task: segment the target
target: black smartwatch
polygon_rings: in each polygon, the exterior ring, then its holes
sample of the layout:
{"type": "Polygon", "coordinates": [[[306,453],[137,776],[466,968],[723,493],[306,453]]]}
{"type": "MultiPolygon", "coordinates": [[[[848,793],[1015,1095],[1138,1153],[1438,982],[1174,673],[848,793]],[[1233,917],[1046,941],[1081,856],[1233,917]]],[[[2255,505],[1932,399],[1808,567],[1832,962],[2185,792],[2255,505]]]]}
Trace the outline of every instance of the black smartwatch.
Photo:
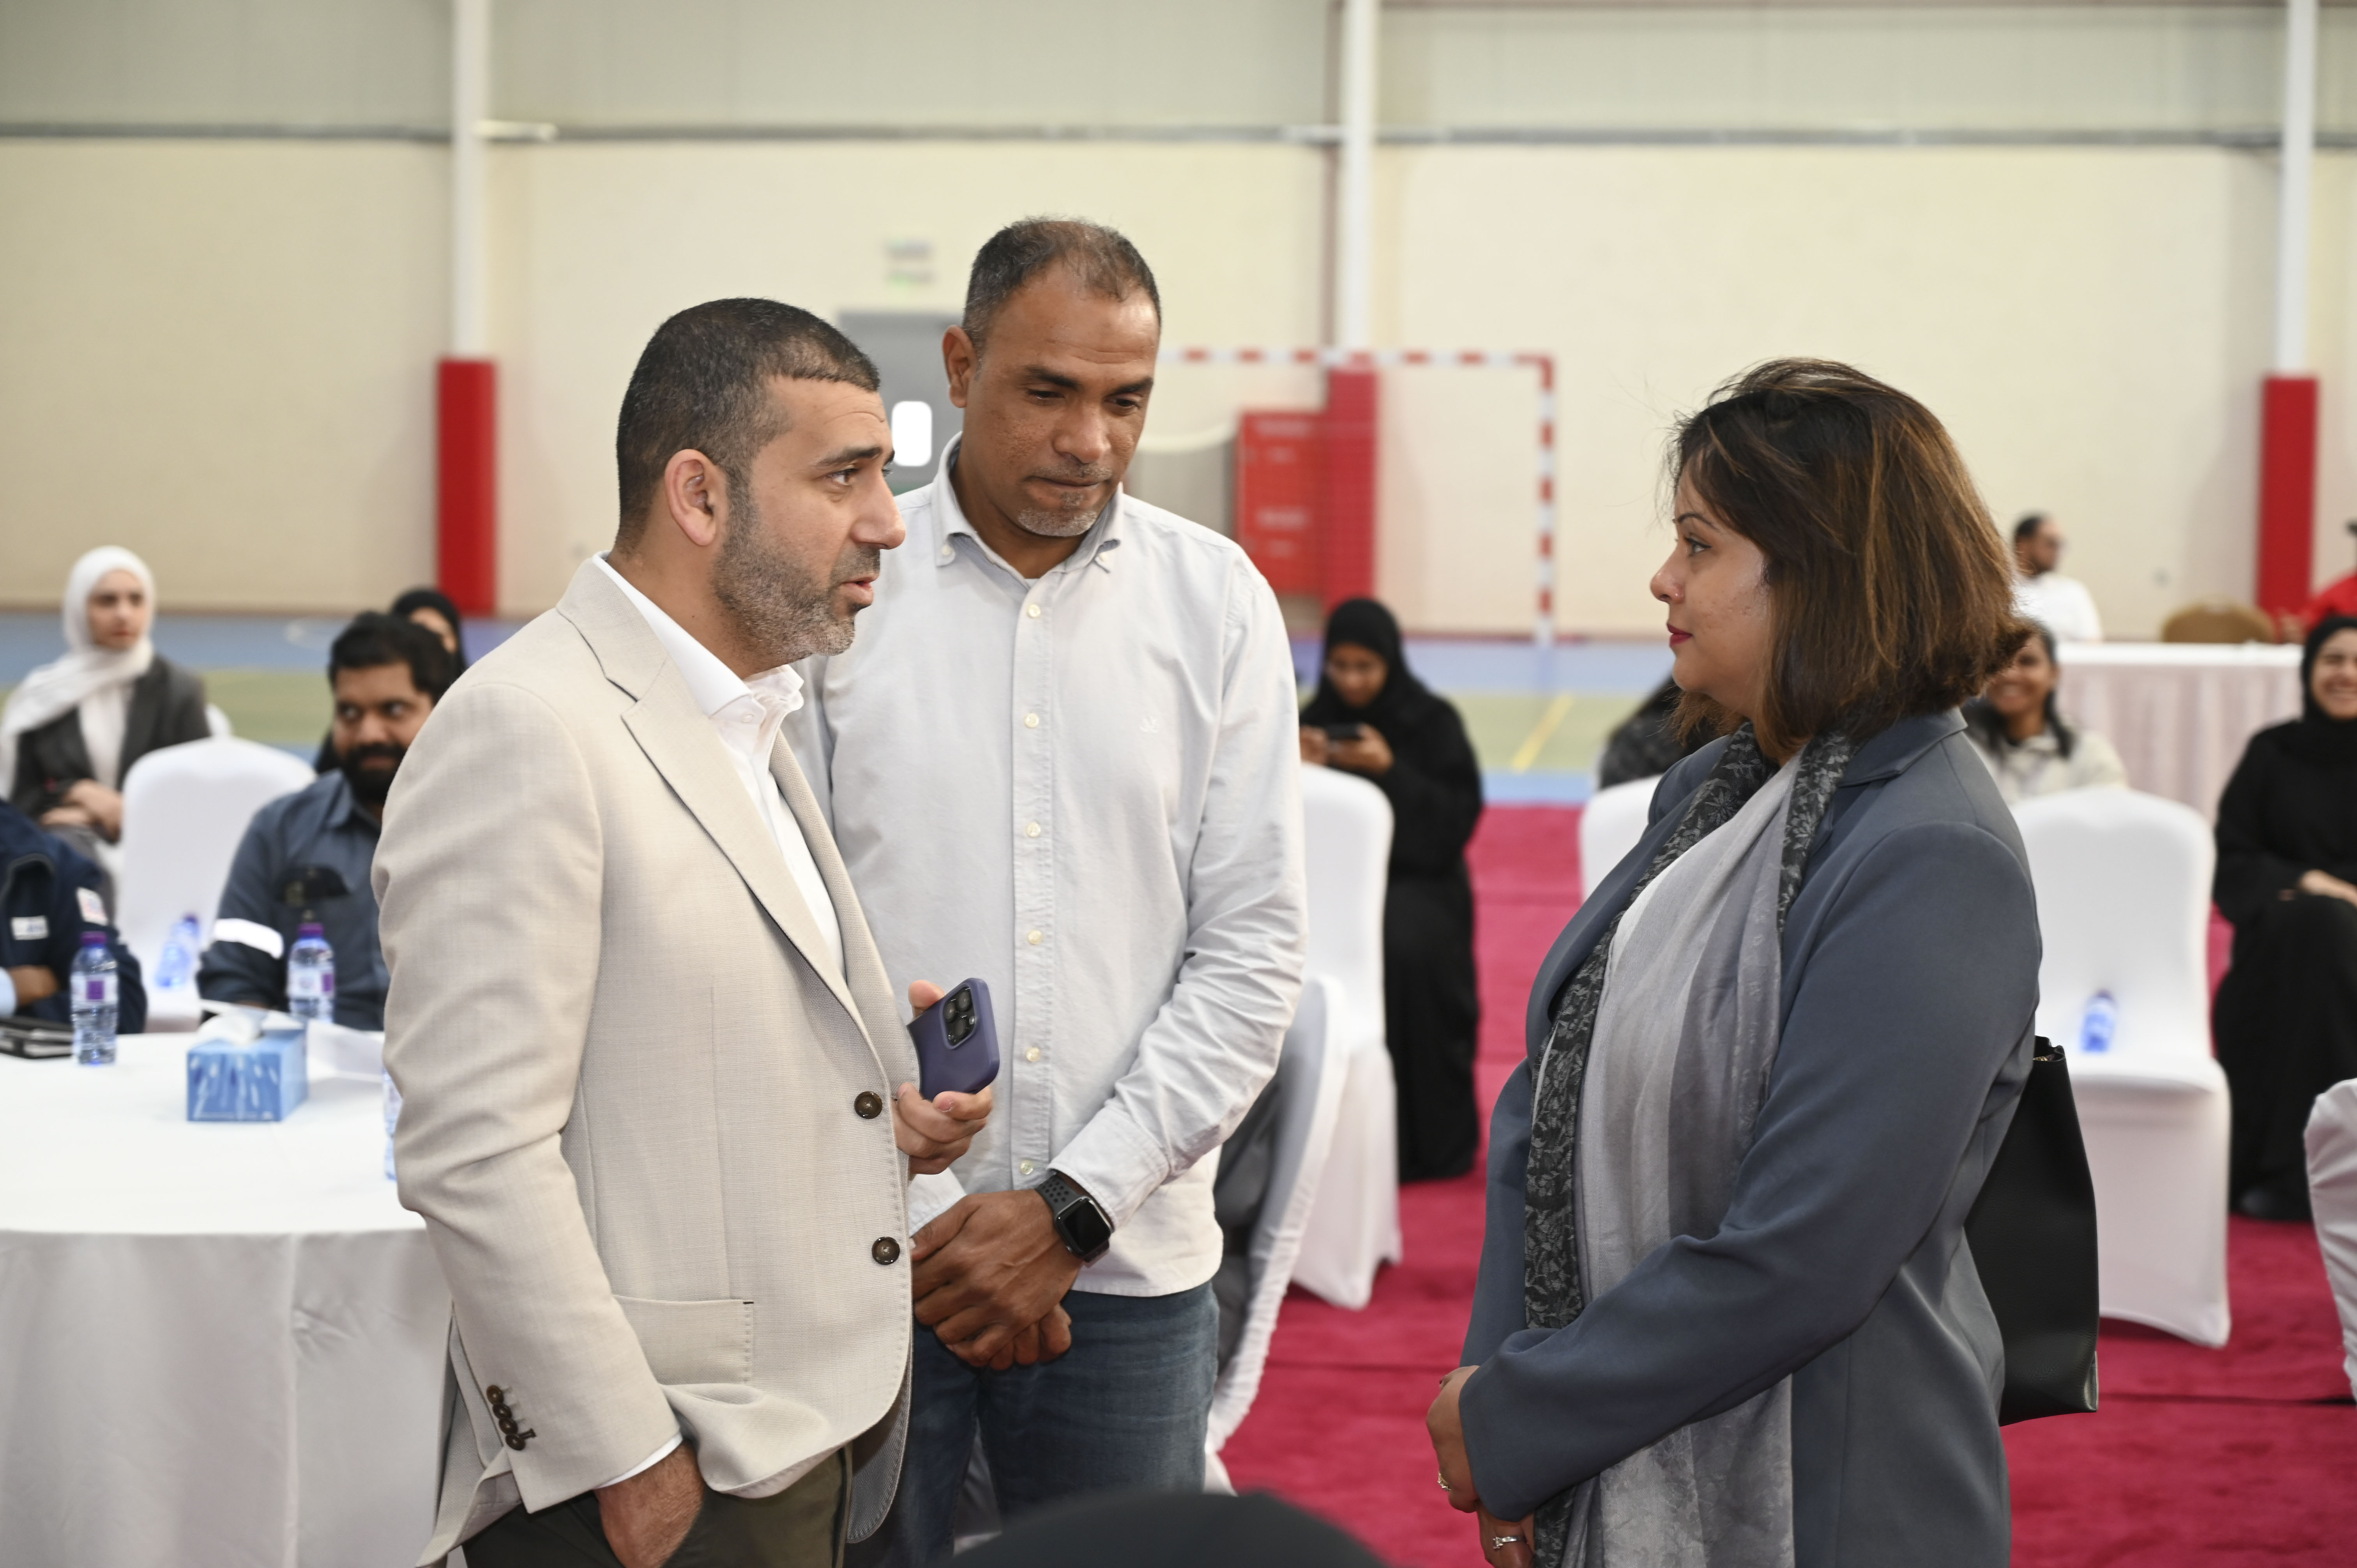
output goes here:
{"type": "Polygon", "coordinates": [[[1052,1168],[1035,1189],[1047,1204],[1055,1229],[1064,1247],[1085,1265],[1094,1262],[1108,1251],[1114,1227],[1095,1199],[1052,1168]]]}

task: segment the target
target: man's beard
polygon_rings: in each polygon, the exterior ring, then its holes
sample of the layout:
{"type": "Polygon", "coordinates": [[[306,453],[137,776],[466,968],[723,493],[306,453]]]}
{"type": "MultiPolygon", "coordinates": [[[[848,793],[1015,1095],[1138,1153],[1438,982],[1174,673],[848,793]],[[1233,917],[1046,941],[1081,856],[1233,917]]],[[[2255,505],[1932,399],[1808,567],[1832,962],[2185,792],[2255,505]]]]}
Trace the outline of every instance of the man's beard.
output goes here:
{"type": "MultiPolygon", "coordinates": [[[[1042,538],[1066,539],[1077,537],[1086,532],[1103,513],[1103,506],[1082,510],[1050,509],[1027,509],[1015,514],[1014,521],[1025,532],[1042,538]]],[[[1049,476],[1067,483],[1107,484],[1114,479],[1113,469],[1049,476]]]]}
{"type": "Polygon", "coordinates": [[[809,657],[842,653],[851,646],[856,632],[851,615],[835,610],[835,589],[855,578],[874,576],[880,565],[879,550],[849,543],[824,576],[815,574],[769,539],[748,493],[734,510],[714,565],[713,593],[741,635],[775,665],[786,664],[809,657]]]}
{"type": "Polygon", "coordinates": [[[376,743],[358,746],[339,753],[338,765],[356,800],[368,806],[382,807],[387,799],[393,778],[405,754],[406,746],[392,743],[376,743]],[[371,761],[389,764],[380,768],[362,766],[371,761]]]}

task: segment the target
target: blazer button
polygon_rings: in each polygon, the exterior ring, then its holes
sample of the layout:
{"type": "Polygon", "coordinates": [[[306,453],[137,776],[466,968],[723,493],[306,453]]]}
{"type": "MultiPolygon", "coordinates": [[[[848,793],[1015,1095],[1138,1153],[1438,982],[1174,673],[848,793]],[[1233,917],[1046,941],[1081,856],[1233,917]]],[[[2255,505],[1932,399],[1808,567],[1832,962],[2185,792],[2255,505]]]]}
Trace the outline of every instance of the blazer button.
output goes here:
{"type": "Polygon", "coordinates": [[[882,1113],[883,1101],[880,1096],[872,1090],[859,1092],[854,1101],[855,1112],[862,1119],[874,1120],[882,1113]]]}
{"type": "Polygon", "coordinates": [[[871,1256],[878,1265],[891,1265],[897,1262],[900,1254],[900,1245],[893,1237],[879,1237],[871,1247],[871,1256]]]}

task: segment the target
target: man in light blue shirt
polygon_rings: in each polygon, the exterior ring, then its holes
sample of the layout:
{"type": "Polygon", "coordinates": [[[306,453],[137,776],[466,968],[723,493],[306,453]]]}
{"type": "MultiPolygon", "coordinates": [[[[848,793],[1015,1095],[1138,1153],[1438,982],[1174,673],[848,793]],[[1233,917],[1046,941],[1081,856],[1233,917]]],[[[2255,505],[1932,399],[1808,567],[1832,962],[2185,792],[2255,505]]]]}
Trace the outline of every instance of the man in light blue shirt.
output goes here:
{"type": "Polygon", "coordinates": [[[1232,542],[1121,492],[1152,389],[1161,319],[1151,272],[1126,239],[1092,224],[1033,220],[1001,231],[976,256],[963,324],[944,338],[952,395],[966,420],[932,484],[901,499],[909,542],[887,556],[856,646],[806,666],[810,703],[790,724],[894,977],[982,978],[990,988],[1002,1053],[998,1115],[951,1171],[912,1183],[917,1334],[915,1412],[896,1518],[874,1547],[885,1561],[920,1564],[947,1555],[957,1492],[978,1427],[1006,1516],[1082,1492],[1118,1488],[1200,1489],[1217,1349],[1215,1154],[1272,1075],[1299,991],[1305,937],[1296,702],[1287,643],[1272,590],[1232,542]]]}

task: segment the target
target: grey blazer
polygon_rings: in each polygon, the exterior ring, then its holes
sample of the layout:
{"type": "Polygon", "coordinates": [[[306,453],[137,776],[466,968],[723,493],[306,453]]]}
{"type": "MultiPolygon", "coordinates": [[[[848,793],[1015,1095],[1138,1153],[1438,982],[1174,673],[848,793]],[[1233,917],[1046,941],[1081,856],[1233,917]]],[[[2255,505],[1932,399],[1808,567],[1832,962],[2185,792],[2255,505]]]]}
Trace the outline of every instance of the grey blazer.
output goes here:
{"type": "Polygon", "coordinates": [[[2032,888],[2014,821],[1951,712],[1907,718],[1862,746],[1834,795],[1784,932],[1781,1050],[1726,1219],[1715,1236],[1680,1238],[1658,1251],[1560,1332],[1524,1328],[1523,1218],[1534,1069],[1549,1035],[1553,1004],[1725,748],[1717,742],[1670,770],[1654,794],[1649,831],[1561,934],[1541,968],[1526,1016],[1526,1060],[1509,1079],[1492,1116],[1485,1243],[1463,1362],[1480,1366],[1461,1394],[1470,1466],[1486,1506],[1511,1520],[1694,1419],[1725,1411],[1792,1375],[1796,1559],[1800,1568],[1905,1563],[1922,1568],[2003,1568],[2009,1556],[2009,1494],[1996,1416],[2003,1347],[1962,1229],[2028,1073],[2040,948],[2032,888]]]}

